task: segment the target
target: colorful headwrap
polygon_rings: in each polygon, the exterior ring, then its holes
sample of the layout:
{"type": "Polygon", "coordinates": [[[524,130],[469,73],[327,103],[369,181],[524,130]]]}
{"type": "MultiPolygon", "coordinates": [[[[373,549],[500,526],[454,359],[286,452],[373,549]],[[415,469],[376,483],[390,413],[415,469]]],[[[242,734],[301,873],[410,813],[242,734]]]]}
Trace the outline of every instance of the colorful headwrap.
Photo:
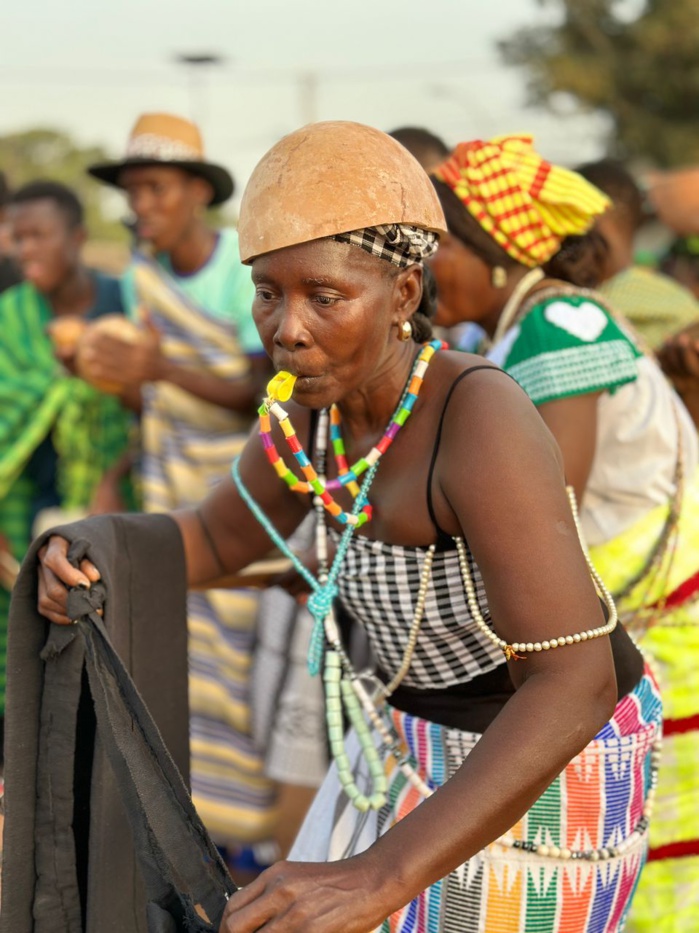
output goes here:
{"type": "Polygon", "coordinates": [[[610,206],[610,200],[596,188],[575,172],[550,164],[533,150],[531,135],[496,137],[489,141],[474,141],[460,144],[449,158],[432,173],[451,188],[482,227],[513,259],[527,266],[535,267],[546,262],[557,253],[564,238],[570,235],[582,235],[592,226],[594,219],[610,206]]]}
{"type": "Polygon", "coordinates": [[[334,240],[358,246],[373,255],[402,268],[412,264],[421,264],[436,252],[438,245],[438,236],[435,232],[404,224],[369,227],[333,236],[334,240]]]}

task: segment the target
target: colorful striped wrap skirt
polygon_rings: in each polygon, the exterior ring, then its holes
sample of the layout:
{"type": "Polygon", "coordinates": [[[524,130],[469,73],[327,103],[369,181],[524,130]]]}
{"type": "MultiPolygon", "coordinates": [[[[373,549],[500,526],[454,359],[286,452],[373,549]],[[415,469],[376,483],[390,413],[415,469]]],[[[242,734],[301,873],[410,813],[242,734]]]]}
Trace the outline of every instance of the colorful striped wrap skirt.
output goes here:
{"type": "MultiPolygon", "coordinates": [[[[215,842],[235,853],[242,847],[271,840],[276,820],[275,784],[264,774],[264,755],[252,736],[250,698],[258,593],[250,589],[232,590],[216,589],[188,594],[190,737],[192,795],[198,812],[215,842]]],[[[144,387],[142,479],[145,511],[159,512],[196,507],[217,483],[229,474],[231,462],[244,446],[250,424],[243,416],[190,395],[172,384],[161,382],[144,387]]],[[[160,332],[165,356],[185,367],[212,373],[231,381],[246,375],[249,365],[232,328],[196,307],[167,280],[163,284],[172,291],[172,303],[150,308],[150,316],[160,332]]]]}
{"type": "MultiPolygon", "coordinates": [[[[661,733],[662,709],[656,684],[648,670],[633,692],[619,702],[611,720],[561,774],[502,841],[496,841],[386,920],[376,933],[621,933],[648,850],[647,830],[637,831],[652,780],[651,753],[661,733]],[[619,846],[622,853],[603,858],[590,856],[590,851],[619,846]],[[511,839],[524,843],[526,848],[513,848],[511,839]],[[546,855],[531,850],[543,846],[549,847],[546,855]]],[[[389,803],[380,811],[363,814],[354,809],[342,791],[334,764],[309,813],[289,858],[297,860],[321,861],[345,858],[365,850],[395,823],[420,804],[422,798],[406,780],[390,753],[384,751],[385,768],[389,781],[389,803]]],[[[419,772],[434,790],[452,776],[476,744],[481,735],[447,728],[390,708],[387,713],[419,772]]],[[[371,783],[352,732],[346,741],[358,785],[365,793],[371,783]]]]}

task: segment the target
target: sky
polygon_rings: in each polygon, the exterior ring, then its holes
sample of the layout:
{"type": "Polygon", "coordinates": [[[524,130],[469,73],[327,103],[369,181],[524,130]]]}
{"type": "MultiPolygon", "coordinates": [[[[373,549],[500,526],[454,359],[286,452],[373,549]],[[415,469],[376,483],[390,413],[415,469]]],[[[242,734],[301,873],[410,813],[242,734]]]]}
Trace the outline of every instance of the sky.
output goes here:
{"type": "Polygon", "coordinates": [[[603,120],[593,116],[557,117],[525,106],[526,92],[523,72],[502,65],[494,43],[523,25],[541,23],[553,14],[533,0],[350,0],[120,0],[116,5],[84,0],[7,0],[0,39],[0,135],[40,126],[68,131],[82,144],[102,144],[113,158],[122,154],[130,128],[139,112],[166,111],[195,117],[203,129],[208,157],[229,167],[237,180],[238,196],[258,159],[281,135],[315,119],[352,119],[388,130],[405,124],[426,126],[452,145],[460,140],[526,130],[535,133],[538,147],[549,159],[569,164],[602,155],[603,120]],[[222,63],[203,69],[176,63],[176,55],[201,53],[219,55],[222,63]]]}

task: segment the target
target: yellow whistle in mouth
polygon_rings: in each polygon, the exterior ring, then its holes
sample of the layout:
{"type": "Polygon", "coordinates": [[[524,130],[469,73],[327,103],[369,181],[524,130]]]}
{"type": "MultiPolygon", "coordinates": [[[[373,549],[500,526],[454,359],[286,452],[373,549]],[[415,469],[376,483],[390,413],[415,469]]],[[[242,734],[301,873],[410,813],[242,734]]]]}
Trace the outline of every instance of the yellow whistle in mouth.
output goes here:
{"type": "Polygon", "coordinates": [[[286,402],[291,398],[297,377],[285,371],[281,371],[274,376],[267,385],[267,394],[269,398],[275,401],[286,402]]]}

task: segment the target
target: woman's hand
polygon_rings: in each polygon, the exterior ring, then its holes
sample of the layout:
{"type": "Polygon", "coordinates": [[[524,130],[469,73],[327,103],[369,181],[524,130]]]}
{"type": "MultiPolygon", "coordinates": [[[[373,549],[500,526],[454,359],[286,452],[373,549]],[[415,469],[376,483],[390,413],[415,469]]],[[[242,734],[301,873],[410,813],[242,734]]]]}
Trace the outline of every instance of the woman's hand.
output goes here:
{"type": "Polygon", "coordinates": [[[278,862],[230,898],[218,933],[253,933],[269,929],[281,933],[371,933],[396,906],[387,905],[379,883],[380,874],[372,864],[373,860],[366,854],[348,859],[326,863],[278,862]]]}
{"type": "Polygon", "coordinates": [[[699,342],[693,329],[678,333],[667,339],[658,351],[658,358],[663,369],[673,382],[680,393],[694,389],[699,386],[699,342]]]}
{"type": "Polygon", "coordinates": [[[52,536],[47,543],[39,552],[38,608],[41,615],[58,624],[71,624],[72,620],[66,615],[68,589],[77,586],[88,588],[100,579],[100,573],[91,561],[86,559],[81,562],[79,570],[72,566],[67,559],[69,542],[60,536],[52,536]]]}
{"type": "Polygon", "coordinates": [[[109,333],[96,332],[90,336],[89,341],[81,350],[81,359],[89,366],[92,377],[126,387],[139,387],[148,382],[156,382],[164,378],[167,362],[162,352],[160,332],[150,320],[146,317],[141,339],[136,342],[131,342],[109,333]]]}
{"type": "MultiPolygon", "coordinates": [[[[296,599],[301,605],[305,605],[311,592],[311,588],[306,579],[293,567],[272,577],[266,585],[271,586],[277,586],[285,590],[288,594],[296,599]]],[[[315,545],[297,554],[302,564],[307,568],[314,577],[319,577],[320,566],[315,545]]],[[[331,539],[328,543],[328,555],[327,564],[331,567],[336,551],[334,543],[331,539]]]]}

